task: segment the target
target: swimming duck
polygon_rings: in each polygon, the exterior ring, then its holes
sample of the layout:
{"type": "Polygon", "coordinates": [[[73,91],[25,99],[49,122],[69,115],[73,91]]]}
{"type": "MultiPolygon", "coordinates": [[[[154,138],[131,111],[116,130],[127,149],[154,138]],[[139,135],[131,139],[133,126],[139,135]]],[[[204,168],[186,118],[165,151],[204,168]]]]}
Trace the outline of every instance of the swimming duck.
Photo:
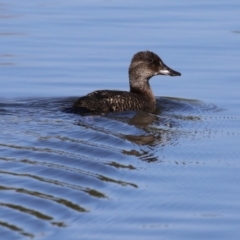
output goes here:
{"type": "Polygon", "coordinates": [[[142,111],[152,113],[154,113],[156,109],[156,100],[149,83],[150,78],[157,75],[182,76],[180,75],[182,74],[166,66],[158,55],[150,51],[142,51],[135,54],[132,59],[129,68],[129,77],[130,91],[108,90],[98,90],[90,93],[80,98],[74,103],[73,107],[78,109],[82,109],[86,112],[99,113],[118,112],[131,110],[134,111],[142,111]]]}

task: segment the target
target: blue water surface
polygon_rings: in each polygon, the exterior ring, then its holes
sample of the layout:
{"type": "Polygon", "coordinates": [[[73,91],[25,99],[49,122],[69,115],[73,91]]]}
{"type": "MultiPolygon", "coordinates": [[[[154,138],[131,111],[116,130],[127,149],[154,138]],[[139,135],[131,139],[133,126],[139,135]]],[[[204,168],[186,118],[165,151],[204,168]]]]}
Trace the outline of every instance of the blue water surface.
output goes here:
{"type": "Polygon", "coordinates": [[[0,4],[0,115],[0,233],[3,239],[143,239],[238,239],[240,232],[239,148],[240,106],[239,98],[240,80],[239,66],[240,26],[240,2],[236,0],[190,1],[145,1],[141,0],[125,1],[102,0],[82,1],[31,1],[3,0],[0,4]],[[79,97],[97,89],[112,89],[129,90],[128,69],[133,54],[145,50],[156,52],[168,66],[183,74],[178,78],[155,76],[150,82],[161,112],[156,116],[131,113],[111,114],[107,116],[84,117],[63,111],[79,97]]]}

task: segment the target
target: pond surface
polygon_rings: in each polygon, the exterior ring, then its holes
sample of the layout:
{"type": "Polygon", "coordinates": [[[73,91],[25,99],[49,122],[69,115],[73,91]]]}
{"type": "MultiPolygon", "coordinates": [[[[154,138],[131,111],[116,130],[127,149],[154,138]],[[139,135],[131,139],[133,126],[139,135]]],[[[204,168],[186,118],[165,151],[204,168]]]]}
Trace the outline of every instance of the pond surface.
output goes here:
{"type": "Polygon", "coordinates": [[[238,239],[240,232],[240,188],[240,158],[240,104],[239,100],[240,78],[240,51],[240,4],[238,0],[222,1],[202,1],[198,3],[189,0],[183,1],[160,2],[155,0],[150,3],[143,1],[92,1],[86,2],[74,1],[44,1],[38,2],[9,0],[0,2],[0,66],[1,72],[0,105],[0,233],[3,239],[142,239],[238,239]],[[177,78],[155,76],[150,82],[157,99],[159,113],[155,115],[133,112],[113,113],[102,116],[82,116],[66,111],[78,97],[97,89],[113,89],[128,90],[128,67],[133,54],[142,50],[150,50],[158,54],[168,66],[183,74],[177,78]]]}

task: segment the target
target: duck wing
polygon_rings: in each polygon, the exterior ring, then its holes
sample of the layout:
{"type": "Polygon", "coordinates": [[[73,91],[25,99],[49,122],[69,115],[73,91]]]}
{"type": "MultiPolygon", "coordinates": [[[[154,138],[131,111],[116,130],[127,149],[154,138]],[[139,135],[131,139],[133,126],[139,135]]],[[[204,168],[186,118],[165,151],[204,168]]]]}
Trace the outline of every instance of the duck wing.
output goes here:
{"type": "Polygon", "coordinates": [[[89,111],[94,112],[108,112],[119,111],[119,109],[118,109],[122,104],[129,94],[129,92],[112,90],[98,90],[100,91],[95,91],[84,96],[80,98],[74,103],[74,107],[83,108],[84,108],[89,111]]]}

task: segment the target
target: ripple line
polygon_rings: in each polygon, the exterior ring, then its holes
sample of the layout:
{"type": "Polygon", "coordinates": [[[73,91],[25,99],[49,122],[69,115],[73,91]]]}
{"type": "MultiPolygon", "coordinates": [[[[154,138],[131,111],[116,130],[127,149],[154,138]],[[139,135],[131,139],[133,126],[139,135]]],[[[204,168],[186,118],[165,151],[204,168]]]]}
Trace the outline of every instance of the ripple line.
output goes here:
{"type": "Polygon", "coordinates": [[[10,230],[11,231],[13,231],[19,233],[21,235],[28,237],[32,239],[34,238],[34,235],[30,233],[26,232],[21,228],[20,228],[15,225],[10,224],[5,222],[0,221],[0,226],[4,227],[10,230]]]}
{"type": "Polygon", "coordinates": [[[27,208],[24,207],[19,205],[12,204],[0,202],[0,206],[8,207],[9,208],[20,211],[21,212],[29,214],[35,216],[35,217],[40,219],[43,220],[49,220],[47,221],[53,220],[53,217],[51,217],[47,215],[41,213],[41,212],[27,208]]]}
{"type": "Polygon", "coordinates": [[[6,187],[0,185],[0,190],[10,191],[14,191],[16,192],[25,194],[36,197],[43,199],[52,201],[62,205],[75,211],[80,212],[87,212],[89,211],[82,207],[81,207],[77,204],[75,204],[70,201],[60,198],[55,197],[51,195],[42,193],[40,192],[27,190],[22,188],[6,187]]]}
{"type": "Polygon", "coordinates": [[[44,178],[37,176],[29,174],[24,174],[9,172],[4,171],[0,171],[1,174],[6,174],[15,176],[20,177],[26,177],[31,178],[37,180],[41,182],[48,183],[59,186],[68,188],[79,191],[82,191],[89,194],[94,197],[102,198],[106,198],[108,197],[104,194],[94,189],[86,188],[81,187],[77,185],[71,184],[53,179],[45,178],[44,178]]]}

